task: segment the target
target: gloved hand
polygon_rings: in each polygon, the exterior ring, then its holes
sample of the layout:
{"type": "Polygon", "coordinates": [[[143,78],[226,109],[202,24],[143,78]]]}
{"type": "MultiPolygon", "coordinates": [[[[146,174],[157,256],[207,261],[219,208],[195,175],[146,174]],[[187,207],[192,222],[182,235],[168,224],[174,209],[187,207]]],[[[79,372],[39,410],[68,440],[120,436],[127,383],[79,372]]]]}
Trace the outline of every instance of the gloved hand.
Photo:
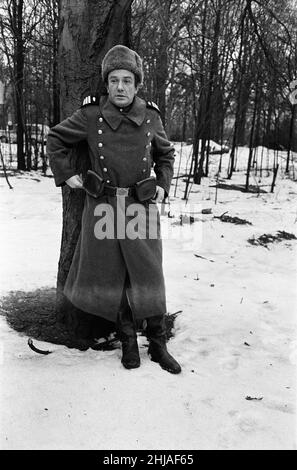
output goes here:
{"type": "Polygon", "coordinates": [[[80,175],[75,175],[66,180],[66,184],[72,188],[75,189],[82,189],[83,185],[83,183],[82,179],[80,175]]]}
{"type": "Polygon", "coordinates": [[[154,197],[154,199],[156,203],[160,203],[162,202],[164,198],[165,192],[163,188],[157,185],[156,188],[156,193],[154,197]]]}

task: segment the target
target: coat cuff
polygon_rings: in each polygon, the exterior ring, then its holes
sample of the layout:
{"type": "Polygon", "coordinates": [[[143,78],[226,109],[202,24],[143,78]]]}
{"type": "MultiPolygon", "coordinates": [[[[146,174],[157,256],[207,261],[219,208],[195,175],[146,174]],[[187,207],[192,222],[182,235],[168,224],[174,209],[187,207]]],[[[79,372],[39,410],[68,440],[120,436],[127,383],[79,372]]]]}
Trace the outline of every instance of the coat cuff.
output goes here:
{"type": "Polygon", "coordinates": [[[77,174],[78,173],[73,170],[72,171],[66,172],[63,175],[59,174],[59,176],[56,176],[54,177],[55,181],[55,185],[58,187],[64,186],[66,184],[66,180],[67,180],[71,177],[77,174]]]}
{"type": "Polygon", "coordinates": [[[163,188],[165,193],[164,195],[164,199],[166,199],[168,197],[170,189],[171,188],[167,186],[169,185],[167,184],[162,180],[158,180],[157,178],[156,183],[156,185],[161,187],[163,188]]]}

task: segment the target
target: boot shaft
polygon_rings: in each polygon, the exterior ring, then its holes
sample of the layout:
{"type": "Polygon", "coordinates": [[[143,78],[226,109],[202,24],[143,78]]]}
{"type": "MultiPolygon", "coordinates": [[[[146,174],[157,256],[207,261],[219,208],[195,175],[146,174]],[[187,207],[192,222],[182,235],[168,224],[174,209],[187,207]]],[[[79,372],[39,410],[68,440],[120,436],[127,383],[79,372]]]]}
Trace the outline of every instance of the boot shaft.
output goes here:
{"type": "Polygon", "coordinates": [[[161,367],[171,373],[176,374],[181,372],[181,368],[177,361],[171,356],[167,349],[166,342],[167,344],[167,337],[166,332],[165,319],[164,315],[162,316],[151,317],[147,319],[147,337],[149,340],[149,344],[148,353],[151,357],[151,360],[160,364],[161,367]]]}
{"type": "Polygon", "coordinates": [[[122,359],[121,361],[125,368],[129,369],[136,368],[140,366],[140,360],[135,323],[134,322],[132,312],[129,306],[126,305],[125,308],[120,309],[117,319],[117,329],[118,333],[122,346],[122,359]]]}
{"type": "Polygon", "coordinates": [[[156,316],[150,317],[146,319],[147,323],[146,335],[149,340],[153,340],[159,338],[165,340],[165,344],[166,343],[167,337],[166,330],[165,319],[164,315],[158,316],[160,315],[156,316]]]}

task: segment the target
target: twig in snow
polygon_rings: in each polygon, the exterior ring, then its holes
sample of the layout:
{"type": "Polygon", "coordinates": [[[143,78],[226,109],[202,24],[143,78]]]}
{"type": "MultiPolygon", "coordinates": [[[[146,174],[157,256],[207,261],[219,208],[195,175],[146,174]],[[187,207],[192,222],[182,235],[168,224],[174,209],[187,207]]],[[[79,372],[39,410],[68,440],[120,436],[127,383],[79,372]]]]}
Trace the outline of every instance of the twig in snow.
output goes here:
{"type": "Polygon", "coordinates": [[[227,211],[225,212],[220,216],[216,217],[216,216],[213,217],[217,218],[221,218],[226,214],[229,212],[227,211]]]}
{"type": "Polygon", "coordinates": [[[33,341],[30,337],[28,340],[28,344],[31,349],[35,352],[40,354],[47,355],[52,353],[52,351],[46,350],[42,350],[34,346],[33,341]]]}
{"type": "Polygon", "coordinates": [[[246,396],[245,399],[248,400],[255,400],[259,401],[263,399],[263,397],[256,397],[246,396]]]}
{"type": "Polygon", "coordinates": [[[217,199],[218,189],[219,177],[222,161],[222,154],[220,157],[219,166],[217,174],[216,183],[215,200],[215,204],[217,204],[217,199]]]}
{"type": "Polygon", "coordinates": [[[107,351],[111,350],[116,349],[119,344],[119,338],[115,337],[114,338],[103,340],[105,341],[97,342],[95,341],[93,345],[92,344],[91,349],[96,350],[103,351],[107,351]]]}
{"type": "Polygon", "coordinates": [[[244,219],[242,219],[238,217],[233,217],[225,215],[226,213],[226,212],[220,216],[214,216],[214,218],[218,218],[219,219],[223,222],[226,222],[243,225],[252,225],[252,223],[244,219]]]}
{"type": "Polygon", "coordinates": [[[210,259],[208,259],[200,255],[196,254],[194,254],[194,256],[199,258],[207,260],[211,262],[214,262],[214,260],[210,259]]]}
{"type": "Polygon", "coordinates": [[[279,164],[277,164],[275,168],[273,170],[273,179],[271,187],[271,193],[273,193],[275,185],[277,175],[279,167],[279,164]]]}
{"type": "Polygon", "coordinates": [[[174,193],[174,197],[176,197],[177,188],[178,180],[180,172],[181,161],[182,153],[183,141],[181,144],[181,148],[179,154],[179,162],[177,174],[175,189],[174,193]]]}

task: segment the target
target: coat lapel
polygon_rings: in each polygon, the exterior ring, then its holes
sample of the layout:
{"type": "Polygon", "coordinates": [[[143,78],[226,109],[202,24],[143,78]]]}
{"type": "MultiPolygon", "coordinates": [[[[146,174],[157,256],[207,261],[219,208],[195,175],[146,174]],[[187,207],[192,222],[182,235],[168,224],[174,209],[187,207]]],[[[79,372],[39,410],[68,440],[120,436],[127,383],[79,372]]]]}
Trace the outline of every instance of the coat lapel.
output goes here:
{"type": "Polygon", "coordinates": [[[116,130],[119,126],[122,121],[123,117],[123,116],[119,109],[111,103],[107,97],[106,101],[105,102],[101,107],[101,112],[105,120],[113,130],[116,130]]]}
{"type": "Polygon", "coordinates": [[[145,101],[140,98],[136,96],[135,97],[132,108],[130,110],[126,115],[128,119],[129,119],[139,126],[143,123],[145,117],[146,111],[146,105],[145,101]]]}

